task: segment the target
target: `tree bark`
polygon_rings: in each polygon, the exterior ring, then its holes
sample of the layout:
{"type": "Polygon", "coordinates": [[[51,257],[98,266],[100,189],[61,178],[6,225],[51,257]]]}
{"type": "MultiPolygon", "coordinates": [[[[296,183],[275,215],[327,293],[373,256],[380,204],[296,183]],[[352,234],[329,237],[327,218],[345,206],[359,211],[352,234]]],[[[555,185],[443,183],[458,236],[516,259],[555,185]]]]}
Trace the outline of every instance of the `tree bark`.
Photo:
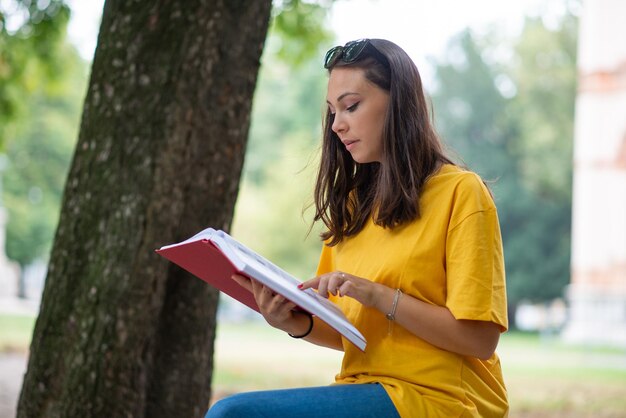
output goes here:
{"type": "Polygon", "coordinates": [[[271,1],[201,0],[139,1],[107,0],[82,118],[79,139],[68,178],[39,315],[32,340],[29,363],[18,405],[18,417],[200,417],[206,410],[210,396],[215,318],[218,296],[212,288],[154,254],[156,247],[184,239],[206,226],[229,230],[238,189],[250,119],[251,103],[271,9],[271,1]]]}

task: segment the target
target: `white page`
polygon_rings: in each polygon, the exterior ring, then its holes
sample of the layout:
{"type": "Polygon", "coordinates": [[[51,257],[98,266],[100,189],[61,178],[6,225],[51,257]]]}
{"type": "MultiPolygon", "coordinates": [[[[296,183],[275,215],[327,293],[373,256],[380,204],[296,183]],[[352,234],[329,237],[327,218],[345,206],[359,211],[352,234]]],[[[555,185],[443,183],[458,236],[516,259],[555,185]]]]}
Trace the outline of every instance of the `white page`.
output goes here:
{"type": "MultiPolygon", "coordinates": [[[[279,285],[284,290],[292,294],[289,290],[301,283],[298,279],[263,257],[237,241],[229,235],[222,231],[218,231],[218,235],[224,239],[232,248],[237,254],[237,255],[244,263],[254,267],[256,271],[264,272],[266,276],[273,278],[275,283],[279,285]]],[[[303,291],[298,289],[297,292],[309,294],[314,299],[316,303],[322,305],[338,314],[343,315],[343,312],[333,303],[327,299],[322,297],[312,289],[307,289],[303,291]]]]}
{"type": "Polygon", "coordinates": [[[162,250],[182,245],[186,243],[197,241],[205,239],[210,240],[217,232],[212,228],[206,228],[193,236],[181,242],[176,243],[160,247],[161,251],[162,250]]]}

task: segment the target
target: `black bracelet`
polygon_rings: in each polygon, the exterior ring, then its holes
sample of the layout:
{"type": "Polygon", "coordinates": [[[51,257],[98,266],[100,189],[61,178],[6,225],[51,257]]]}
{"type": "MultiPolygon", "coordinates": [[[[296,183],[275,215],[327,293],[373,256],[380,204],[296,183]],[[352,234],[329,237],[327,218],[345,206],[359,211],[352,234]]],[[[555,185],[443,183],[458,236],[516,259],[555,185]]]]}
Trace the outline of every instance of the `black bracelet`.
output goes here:
{"type": "Polygon", "coordinates": [[[304,314],[308,316],[310,322],[307,330],[304,334],[300,335],[293,335],[290,333],[288,333],[289,336],[293,338],[303,338],[309,335],[311,332],[313,328],[314,322],[313,318],[311,314],[307,312],[301,312],[304,314]]]}

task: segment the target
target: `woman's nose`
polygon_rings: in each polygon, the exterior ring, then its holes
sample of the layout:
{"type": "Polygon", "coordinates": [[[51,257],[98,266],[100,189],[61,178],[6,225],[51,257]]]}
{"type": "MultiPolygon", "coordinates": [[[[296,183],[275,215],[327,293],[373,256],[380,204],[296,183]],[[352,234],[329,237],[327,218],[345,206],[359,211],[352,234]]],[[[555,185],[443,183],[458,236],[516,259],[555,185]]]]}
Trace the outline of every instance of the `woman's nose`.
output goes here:
{"type": "Polygon", "coordinates": [[[345,120],[337,113],[336,113],[332,124],[331,129],[336,133],[344,132],[345,131],[347,126],[346,125],[345,120]]]}

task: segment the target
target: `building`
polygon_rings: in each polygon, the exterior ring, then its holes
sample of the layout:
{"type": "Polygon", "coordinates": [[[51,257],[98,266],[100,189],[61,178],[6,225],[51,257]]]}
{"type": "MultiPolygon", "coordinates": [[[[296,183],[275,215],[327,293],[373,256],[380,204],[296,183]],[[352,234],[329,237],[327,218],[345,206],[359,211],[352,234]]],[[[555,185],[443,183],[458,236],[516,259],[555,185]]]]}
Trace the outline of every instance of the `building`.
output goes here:
{"type": "Polygon", "coordinates": [[[623,21],[626,16],[626,2],[622,0],[586,0],[583,4],[579,30],[578,63],[579,78],[575,120],[572,246],[572,278],[567,297],[570,307],[569,321],[562,335],[567,341],[598,344],[613,344],[626,346],[626,41],[626,26],[623,21]]]}

